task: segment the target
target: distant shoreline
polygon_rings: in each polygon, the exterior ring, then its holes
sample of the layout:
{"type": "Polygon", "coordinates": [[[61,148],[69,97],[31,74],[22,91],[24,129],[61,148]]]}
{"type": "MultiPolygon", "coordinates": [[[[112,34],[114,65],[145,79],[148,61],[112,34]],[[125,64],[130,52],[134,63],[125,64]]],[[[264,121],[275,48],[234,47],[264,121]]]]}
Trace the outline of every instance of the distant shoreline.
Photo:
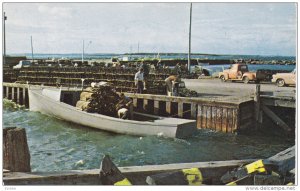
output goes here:
{"type": "MultiPolygon", "coordinates": [[[[189,57],[187,53],[129,53],[119,54],[113,53],[84,53],[84,59],[87,60],[102,59],[106,59],[117,58],[122,59],[126,57],[129,60],[160,60],[158,59],[166,60],[170,59],[177,60],[185,60],[189,57]]],[[[267,61],[274,61],[278,60],[294,62],[296,61],[296,56],[275,56],[253,55],[235,55],[213,54],[198,53],[194,53],[190,55],[192,59],[206,60],[234,60],[267,61]]],[[[82,60],[82,53],[58,54],[49,54],[41,53],[43,54],[36,53],[34,55],[34,59],[53,59],[51,58],[59,59],[63,58],[68,59],[82,60]]],[[[25,53],[23,54],[10,54],[6,55],[9,57],[22,56],[26,56],[28,60],[32,57],[31,53],[25,53]]]]}
{"type": "MultiPolygon", "coordinates": [[[[132,56],[137,56],[142,55],[140,56],[150,55],[154,56],[161,55],[178,56],[189,55],[186,53],[175,53],[169,52],[171,53],[166,52],[158,53],[145,52],[142,52],[138,53],[85,53],[85,55],[95,56],[112,55],[120,55],[127,56],[125,55],[132,56]]],[[[238,56],[243,57],[292,57],[296,58],[296,56],[284,55],[259,55],[235,54],[222,54],[204,53],[191,53],[191,55],[198,56],[223,56],[234,57],[238,56]]],[[[83,53],[34,53],[34,55],[80,55],[83,53]]],[[[10,53],[6,55],[9,56],[31,56],[31,53],[10,53]]]]}

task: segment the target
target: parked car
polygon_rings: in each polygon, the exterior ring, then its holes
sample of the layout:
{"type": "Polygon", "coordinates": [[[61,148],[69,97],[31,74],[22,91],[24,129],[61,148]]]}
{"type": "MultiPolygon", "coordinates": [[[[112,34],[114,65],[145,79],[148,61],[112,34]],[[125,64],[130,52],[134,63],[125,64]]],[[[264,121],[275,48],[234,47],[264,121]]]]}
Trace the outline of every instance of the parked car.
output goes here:
{"type": "Polygon", "coordinates": [[[273,75],[272,78],[272,82],[277,84],[280,88],[281,87],[288,85],[295,85],[296,83],[296,70],[295,68],[292,72],[288,73],[278,73],[273,75]]]}
{"type": "Polygon", "coordinates": [[[20,69],[24,67],[28,67],[31,66],[32,62],[31,64],[31,61],[27,60],[23,60],[19,61],[19,63],[17,65],[13,66],[13,69],[20,69]]]}
{"type": "Polygon", "coordinates": [[[228,80],[233,81],[241,81],[245,83],[249,83],[251,81],[258,83],[267,79],[267,75],[263,72],[251,72],[248,70],[248,66],[245,64],[233,64],[230,68],[223,71],[224,72],[219,72],[219,78],[224,82],[228,80]]]}

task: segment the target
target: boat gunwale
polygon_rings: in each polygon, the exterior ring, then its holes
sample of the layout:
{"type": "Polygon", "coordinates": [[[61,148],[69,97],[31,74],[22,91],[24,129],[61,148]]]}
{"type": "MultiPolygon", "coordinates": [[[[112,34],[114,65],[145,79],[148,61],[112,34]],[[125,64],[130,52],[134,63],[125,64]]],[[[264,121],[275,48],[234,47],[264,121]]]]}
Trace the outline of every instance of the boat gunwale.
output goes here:
{"type": "MultiPolygon", "coordinates": [[[[196,120],[182,119],[179,120],[183,120],[186,122],[170,124],[171,123],[163,123],[160,121],[158,120],[162,120],[166,118],[162,117],[161,117],[157,120],[159,121],[151,122],[145,121],[127,120],[117,118],[100,114],[94,113],[90,113],[76,109],[76,107],[70,105],[60,101],[59,102],[52,99],[46,96],[41,93],[35,92],[38,90],[42,90],[40,89],[29,89],[32,93],[37,94],[40,96],[41,96],[51,102],[60,105],[62,105],[64,109],[66,109],[74,111],[81,113],[85,115],[88,115],[99,118],[104,118],[108,120],[112,120],[112,121],[129,123],[139,125],[140,125],[161,126],[177,128],[181,125],[183,125],[187,123],[192,123],[196,120]]],[[[171,118],[174,119],[178,119],[176,118],[171,118]]]]}

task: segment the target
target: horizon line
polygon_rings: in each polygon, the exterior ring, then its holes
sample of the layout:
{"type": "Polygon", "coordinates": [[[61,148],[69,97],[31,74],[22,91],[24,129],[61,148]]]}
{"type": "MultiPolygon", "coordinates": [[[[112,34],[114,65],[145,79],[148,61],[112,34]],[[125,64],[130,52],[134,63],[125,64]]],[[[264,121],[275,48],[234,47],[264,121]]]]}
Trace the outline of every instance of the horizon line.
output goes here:
{"type": "MultiPolygon", "coordinates": [[[[101,54],[120,55],[137,55],[148,54],[153,55],[172,54],[176,55],[174,54],[188,55],[188,53],[178,52],[158,52],[160,53],[154,52],[141,52],[137,53],[137,52],[135,53],[86,53],[83,55],[94,55],[101,54]]],[[[277,57],[275,56],[282,57],[296,57],[296,55],[268,55],[250,54],[223,54],[205,53],[191,53],[191,55],[195,55],[212,56],[258,56],[273,57],[277,57]]],[[[34,55],[38,55],[36,54],[43,55],[60,55],[73,54],[80,55],[83,53],[34,53],[34,55]]],[[[30,55],[33,53],[7,53],[6,56],[15,55],[30,55]]]]}

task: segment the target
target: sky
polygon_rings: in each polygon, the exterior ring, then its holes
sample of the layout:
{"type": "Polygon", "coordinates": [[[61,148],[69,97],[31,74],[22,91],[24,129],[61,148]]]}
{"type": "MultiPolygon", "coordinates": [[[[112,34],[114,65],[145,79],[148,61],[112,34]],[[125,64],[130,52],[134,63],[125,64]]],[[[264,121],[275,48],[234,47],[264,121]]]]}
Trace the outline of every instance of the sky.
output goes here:
{"type": "MultiPolygon", "coordinates": [[[[188,53],[189,15],[190,3],[3,3],[3,9],[7,17],[6,24],[6,54],[17,53],[31,53],[30,36],[33,40],[33,48],[35,53],[47,53],[51,54],[58,53],[81,53],[84,39],[85,53],[124,53],[141,52],[148,52],[161,53],[165,52],[188,53]]],[[[297,3],[193,3],[192,14],[192,38],[191,53],[228,54],[296,56],[297,3]]]]}

